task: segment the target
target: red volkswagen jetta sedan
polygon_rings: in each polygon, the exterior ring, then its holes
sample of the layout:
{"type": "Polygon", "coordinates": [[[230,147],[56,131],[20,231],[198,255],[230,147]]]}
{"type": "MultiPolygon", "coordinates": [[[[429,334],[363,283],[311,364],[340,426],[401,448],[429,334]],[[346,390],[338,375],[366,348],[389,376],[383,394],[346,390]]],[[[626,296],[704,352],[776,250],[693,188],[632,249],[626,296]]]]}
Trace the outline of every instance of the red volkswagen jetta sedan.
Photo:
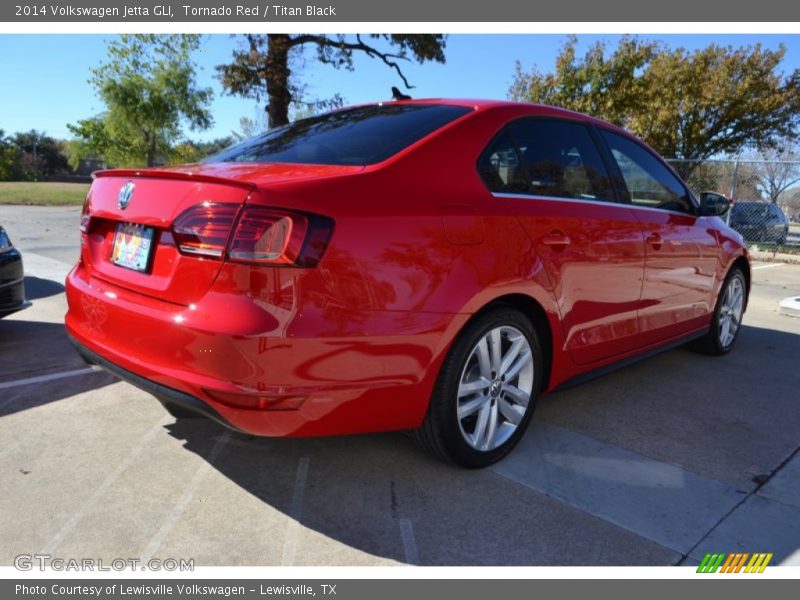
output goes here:
{"type": "Polygon", "coordinates": [[[736,340],[750,285],[749,259],[741,237],[718,218],[729,208],[725,197],[707,192],[698,199],[654,151],[621,129],[587,116],[544,106],[487,101],[417,100],[359,106],[305,119],[245,141],[197,165],[145,170],[110,170],[97,173],[83,210],[81,259],[67,278],[67,329],[85,359],[154,394],[175,416],[206,415],[235,430],[265,436],[309,436],[412,429],[421,444],[444,458],[469,467],[484,466],[502,458],[523,435],[539,395],[659,350],[694,340],[713,355],[729,352],[736,340]]]}

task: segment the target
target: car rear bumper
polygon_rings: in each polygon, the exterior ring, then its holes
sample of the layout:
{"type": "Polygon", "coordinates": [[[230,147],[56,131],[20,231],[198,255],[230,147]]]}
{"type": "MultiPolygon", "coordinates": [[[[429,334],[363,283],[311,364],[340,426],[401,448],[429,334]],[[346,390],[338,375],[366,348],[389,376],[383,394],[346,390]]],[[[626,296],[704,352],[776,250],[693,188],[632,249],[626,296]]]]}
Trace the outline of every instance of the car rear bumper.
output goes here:
{"type": "MultiPolygon", "coordinates": [[[[84,357],[161,399],[198,412],[239,431],[262,436],[316,436],[416,428],[423,419],[451,328],[458,329],[468,316],[390,311],[326,313],[316,296],[303,294],[303,284],[294,287],[292,303],[282,299],[283,308],[236,286],[253,281],[253,277],[224,272],[215,285],[195,304],[181,306],[125,290],[93,276],[79,264],[67,277],[66,290],[69,309],[66,319],[67,330],[84,357]]],[[[282,269],[276,277],[296,277],[292,270],[282,269]]],[[[285,281],[267,288],[289,289],[285,281]]]]}
{"type": "Polygon", "coordinates": [[[0,253],[0,317],[5,316],[31,306],[25,297],[24,280],[24,273],[22,257],[18,250],[14,248],[0,253]]]}
{"type": "Polygon", "coordinates": [[[87,364],[98,366],[127,382],[151,394],[163,403],[172,404],[215,421],[220,424],[236,431],[241,431],[226,420],[208,404],[197,398],[181,391],[156,383],[156,382],[140,376],[117,365],[94,352],[70,336],[70,341],[87,364]]]}

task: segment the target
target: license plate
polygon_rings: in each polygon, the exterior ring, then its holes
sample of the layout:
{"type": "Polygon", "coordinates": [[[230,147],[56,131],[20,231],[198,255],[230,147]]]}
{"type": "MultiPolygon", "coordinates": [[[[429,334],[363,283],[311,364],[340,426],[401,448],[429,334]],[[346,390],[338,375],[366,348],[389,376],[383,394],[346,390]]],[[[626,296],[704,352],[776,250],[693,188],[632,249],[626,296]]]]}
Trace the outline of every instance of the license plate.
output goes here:
{"type": "Polygon", "coordinates": [[[119,266],[141,272],[148,272],[150,265],[150,259],[152,248],[152,244],[155,232],[154,228],[130,223],[117,223],[116,231],[111,256],[111,262],[119,266]]]}

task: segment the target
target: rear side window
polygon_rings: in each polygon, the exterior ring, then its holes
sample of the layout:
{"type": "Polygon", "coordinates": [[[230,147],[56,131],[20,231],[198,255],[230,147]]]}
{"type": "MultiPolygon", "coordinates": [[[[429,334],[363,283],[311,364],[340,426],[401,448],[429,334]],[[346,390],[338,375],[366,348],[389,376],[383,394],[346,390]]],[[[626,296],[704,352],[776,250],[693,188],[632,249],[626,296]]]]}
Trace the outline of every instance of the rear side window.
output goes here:
{"type": "Polygon", "coordinates": [[[498,136],[486,151],[482,154],[478,167],[482,178],[491,191],[496,192],[526,193],[528,189],[528,181],[517,150],[508,133],[505,132],[498,136]]]}
{"type": "Polygon", "coordinates": [[[693,204],[684,185],[669,169],[648,150],[634,141],[601,128],[601,134],[609,146],[611,153],[619,168],[629,193],[632,204],[647,207],[686,213],[693,213],[693,204]]]}
{"type": "Polygon", "coordinates": [[[470,111],[468,107],[416,104],[389,104],[352,108],[300,120],[247,140],[208,158],[205,162],[236,162],[291,163],[342,165],[368,165],[383,161],[424,137],[470,111]]]}

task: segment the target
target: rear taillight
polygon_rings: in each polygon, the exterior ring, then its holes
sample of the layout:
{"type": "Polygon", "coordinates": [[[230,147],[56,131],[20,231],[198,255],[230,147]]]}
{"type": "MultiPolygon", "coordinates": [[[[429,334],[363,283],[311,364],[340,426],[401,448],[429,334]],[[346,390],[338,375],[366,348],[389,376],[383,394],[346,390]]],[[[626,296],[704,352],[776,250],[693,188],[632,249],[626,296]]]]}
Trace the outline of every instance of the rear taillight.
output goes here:
{"type": "Polygon", "coordinates": [[[239,209],[238,205],[206,202],[189,209],[180,215],[173,223],[173,235],[180,252],[185,254],[222,259],[234,220],[239,209]]]}
{"type": "Polygon", "coordinates": [[[242,211],[228,249],[228,257],[230,261],[271,265],[313,267],[320,261],[329,242],[333,229],[333,222],[330,218],[287,210],[253,206],[245,206],[242,211]]]}
{"type": "Polygon", "coordinates": [[[183,212],[173,223],[173,234],[179,249],[182,253],[213,258],[227,257],[229,261],[278,266],[314,267],[320,261],[328,245],[333,229],[333,220],[326,217],[282,209],[253,206],[243,206],[240,211],[237,205],[205,203],[183,212]]]}
{"type": "Polygon", "coordinates": [[[231,260],[250,262],[270,262],[291,265],[299,254],[305,235],[307,221],[303,216],[290,217],[286,214],[258,207],[243,210],[236,227],[236,231],[231,241],[228,255],[231,260]]]}

